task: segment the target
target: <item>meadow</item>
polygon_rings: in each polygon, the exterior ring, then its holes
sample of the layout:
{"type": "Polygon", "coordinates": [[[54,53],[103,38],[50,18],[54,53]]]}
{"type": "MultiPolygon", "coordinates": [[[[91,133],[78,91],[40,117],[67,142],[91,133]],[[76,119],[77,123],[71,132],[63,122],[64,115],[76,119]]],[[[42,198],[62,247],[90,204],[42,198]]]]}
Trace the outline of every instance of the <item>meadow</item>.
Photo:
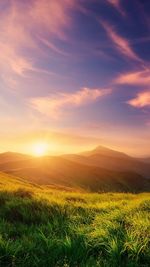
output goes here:
{"type": "Polygon", "coordinates": [[[39,186],[23,181],[20,179],[6,174],[0,173],[0,267],[86,267],[110,267],[116,266],[121,267],[125,266],[132,267],[146,267],[150,266],[150,193],[135,194],[125,193],[97,193],[75,192],[61,190],[47,186],[39,186]]]}

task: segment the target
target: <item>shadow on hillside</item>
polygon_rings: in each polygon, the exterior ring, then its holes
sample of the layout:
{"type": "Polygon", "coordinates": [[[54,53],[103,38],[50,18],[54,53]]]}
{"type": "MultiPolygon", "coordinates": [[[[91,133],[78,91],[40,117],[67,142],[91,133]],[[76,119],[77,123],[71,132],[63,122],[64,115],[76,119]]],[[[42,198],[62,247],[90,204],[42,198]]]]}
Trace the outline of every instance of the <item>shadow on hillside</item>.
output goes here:
{"type": "Polygon", "coordinates": [[[24,223],[22,224],[33,225],[31,224],[37,225],[51,221],[51,222],[57,219],[63,220],[67,218],[68,217],[66,209],[62,207],[56,203],[49,203],[44,200],[36,200],[34,197],[34,193],[23,189],[18,189],[20,190],[10,192],[6,191],[1,191],[0,194],[0,207],[1,219],[3,219],[11,223],[24,223]]]}

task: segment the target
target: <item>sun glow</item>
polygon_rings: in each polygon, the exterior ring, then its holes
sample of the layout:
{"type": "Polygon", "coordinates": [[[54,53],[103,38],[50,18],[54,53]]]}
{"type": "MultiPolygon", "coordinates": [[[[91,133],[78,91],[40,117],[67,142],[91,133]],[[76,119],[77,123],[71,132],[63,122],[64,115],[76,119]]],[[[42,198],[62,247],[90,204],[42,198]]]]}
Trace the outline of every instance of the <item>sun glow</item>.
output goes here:
{"type": "Polygon", "coordinates": [[[48,145],[49,144],[45,143],[40,142],[42,143],[37,143],[32,146],[32,153],[33,155],[38,157],[46,155],[48,152],[48,145]]]}

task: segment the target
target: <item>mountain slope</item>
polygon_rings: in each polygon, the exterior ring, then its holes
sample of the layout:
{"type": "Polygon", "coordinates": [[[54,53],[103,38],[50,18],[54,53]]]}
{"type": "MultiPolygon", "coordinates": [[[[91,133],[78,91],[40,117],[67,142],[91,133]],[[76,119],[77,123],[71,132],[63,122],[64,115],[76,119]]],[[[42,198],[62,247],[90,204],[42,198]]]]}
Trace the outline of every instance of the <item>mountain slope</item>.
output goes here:
{"type": "Polygon", "coordinates": [[[11,161],[4,162],[0,164],[0,171],[19,177],[23,179],[32,183],[43,185],[47,185],[64,186],[69,188],[82,189],[95,192],[105,192],[109,191],[116,192],[132,192],[149,191],[150,187],[150,181],[145,180],[141,175],[131,172],[121,172],[113,171],[93,166],[88,166],[81,164],[65,159],[61,157],[50,157],[46,157],[38,158],[29,158],[22,160],[11,161]]]}
{"type": "Polygon", "coordinates": [[[19,160],[18,161],[32,158],[31,156],[22,154],[21,153],[5,152],[6,153],[1,153],[0,156],[0,164],[3,163],[11,162],[15,161],[19,160]]]}
{"type": "Polygon", "coordinates": [[[98,145],[100,146],[98,146],[94,149],[90,151],[86,151],[79,154],[82,156],[91,156],[96,154],[100,154],[102,156],[107,156],[119,158],[126,158],[130,157],[126,154],[122,152],[116,151],[106,147],[102,146],[98,145]]]}
{"type": "Polygon", "coordinates": [[[122,171],[124,172],[129,171],[138,173],[146,178],[150,178],[150,164],[141,160],[138,160],[123,153],[122,153],[105,148],[101,147],[99,147],[95,149],[94,150],[82,153],[78,155],[64,155],[63,157],[72,161],[90,166],[94,166],[102,168],[104,168],[115,171],[122,171]]]}

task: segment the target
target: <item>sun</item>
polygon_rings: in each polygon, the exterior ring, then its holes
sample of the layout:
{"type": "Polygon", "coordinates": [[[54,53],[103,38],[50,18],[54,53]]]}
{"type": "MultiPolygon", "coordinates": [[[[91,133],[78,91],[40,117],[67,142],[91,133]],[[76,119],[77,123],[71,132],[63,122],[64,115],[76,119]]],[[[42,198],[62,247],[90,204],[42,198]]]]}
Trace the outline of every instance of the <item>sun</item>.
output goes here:
{"type": "Polygon", "coordinates": [[[38,142],[40,143],[35,143],[32,147],[32,153],[33,155],[38,157],[46,155],[48,152],[48,144],[43,142],[38,142]]]}

